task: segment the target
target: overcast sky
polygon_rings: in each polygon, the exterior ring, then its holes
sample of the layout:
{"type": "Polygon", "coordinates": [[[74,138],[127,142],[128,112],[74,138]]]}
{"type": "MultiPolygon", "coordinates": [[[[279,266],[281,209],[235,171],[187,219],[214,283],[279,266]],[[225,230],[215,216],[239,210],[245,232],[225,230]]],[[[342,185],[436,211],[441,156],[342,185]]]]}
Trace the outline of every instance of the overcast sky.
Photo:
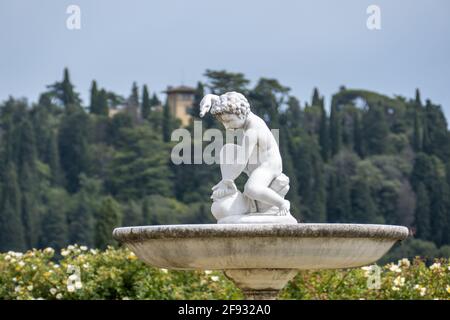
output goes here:
{"type": "Polygon", "coordinates": [[[201,79],[205,69],[223,69],[246,74],[253,82],[260,77],[273,77],[292,89],[292,93],[302,101],[309,100],[313,87],[317,86],[329,102],[331,94],[337,91],[341,84],[349,88],[363,88],[391,95],[397,94],[412,97],[417,86],[421,89],[422,96],[442,105],[450,120],[450,1],[446,0],[343,0],[337,1],[239,0],[131,0],[123,1],[101,0],[42,0],[36,1],[0,0],[0,101],[11,95],[35,101],[46,85],[60,79],[65,66],[69,67],[74,84],[86,102],[91,79],[96,79],[99,85],[127,96],[133,81],[148,84],[151,91],[161,91],[168,85],[186,84],[193,85],[201,79]],[[71,3],[81,7],[81,30],[68,30],[66,26],[66,9],[71,3]],[[366,26],[367,6],[375,4],[381,8],[381,30],[370,31],[366,26]]]}

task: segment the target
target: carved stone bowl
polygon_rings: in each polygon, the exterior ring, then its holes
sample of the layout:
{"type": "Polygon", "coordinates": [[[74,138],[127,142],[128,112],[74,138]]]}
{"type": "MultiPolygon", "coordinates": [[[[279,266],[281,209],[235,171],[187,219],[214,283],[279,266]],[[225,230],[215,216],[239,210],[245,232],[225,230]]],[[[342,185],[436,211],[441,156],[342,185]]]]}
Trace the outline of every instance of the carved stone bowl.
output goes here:
{"type": "Polygon", "coordinates": [[[224,270],[226,275],[243,291],[247,298],[268,299],[276,298],[279,290],[301,270],[348,268],[371,264],[379,259],[398,241],[408,237],[408,229],[400,226],[356,224],[207,224],[203,225],[174,225],[127,227],[114,229],[113,238],[123,243],[148,265],[161,268],[185,270],[224,270]]]}

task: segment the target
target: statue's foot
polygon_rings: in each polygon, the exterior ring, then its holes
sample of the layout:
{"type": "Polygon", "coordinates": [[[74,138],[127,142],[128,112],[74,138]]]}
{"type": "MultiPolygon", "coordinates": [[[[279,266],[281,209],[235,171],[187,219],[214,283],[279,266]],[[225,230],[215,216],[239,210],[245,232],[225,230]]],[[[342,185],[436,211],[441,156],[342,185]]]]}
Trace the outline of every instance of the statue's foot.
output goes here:
{"type": "Polygon", "coordinates": [[[285,200],[283,204],[279,209],[279,211],[278,215],[283,216],[285,216],[290,214],[290,202],[287,200],[285,200]]]}

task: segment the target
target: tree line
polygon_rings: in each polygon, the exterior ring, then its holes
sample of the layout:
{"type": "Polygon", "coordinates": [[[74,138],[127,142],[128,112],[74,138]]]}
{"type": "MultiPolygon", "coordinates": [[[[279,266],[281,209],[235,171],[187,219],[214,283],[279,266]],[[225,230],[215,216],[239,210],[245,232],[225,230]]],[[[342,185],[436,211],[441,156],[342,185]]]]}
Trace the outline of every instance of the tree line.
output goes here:
{"type": "MultiPolygon", "coordinates": [[[[71,242],[101,248],[113,243],[111,232],[114,227],[128,225],[214,222],[210,213],[210,188],[220,179],[218,165],[175,165],[170,162],[170,150],[176,142],[170,141],[171,131],[181,125],[171,114],[166,102],[162,104],[157,94],[151,93],[146,85],[139,87],[134,82],[129,96],[125,97],[101,87],[94,80],[91,85],[89,102],[84,106],[70,79],[69,71],[65,68],[63,79],[48,86],[36,103],[29,104],[26,99],[9,98],[0,105],[0,251],[52,246],[59,249],[71,242]],[[120,107],[122,111],[111,114],[120,107]]],[[[450,243],[450,137],[445,117],[440,106],[428,100],[423,101],[418,90],[413,98],[398,96],[390,97],[370,91],[341,88],[331,97],[329,113],[325,107],[325,99],[315,87],[311,97],[302,101],[290,94],[290,89],[275,79],[260,78],[253,87],[243,74],[217,70],[205,70],[205,80],[197,83],[192,119],[198,120],[199,101],[207,93],[219,94],[229,91],[239,91],[248,97],[253,111],[265,119],[270,128],[280,128],[280,148],[283,158],[284,171],[290,178],[290,190],[288,194],[293,214],[302,222],[340,222],[400,224],[411,228],[417,245],[423,244],[445,249],[450,243]]],[[[224,129],[209,114],[202,120],[204,128],[224,129]]],[[[242,187],[246,177],[240,177],[236,183],[242,187]]]]}

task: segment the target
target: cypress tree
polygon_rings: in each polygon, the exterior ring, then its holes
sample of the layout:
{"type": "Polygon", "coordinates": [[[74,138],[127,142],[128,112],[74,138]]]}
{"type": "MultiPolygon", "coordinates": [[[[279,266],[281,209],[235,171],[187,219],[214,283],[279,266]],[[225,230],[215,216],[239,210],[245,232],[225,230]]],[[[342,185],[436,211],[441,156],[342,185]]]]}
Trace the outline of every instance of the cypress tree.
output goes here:
{"type": "Polygon", "coordinates": [[[190,108],[191,113],[191,116],[195,119],[199,119],[200,107],[200,103],[205,94],[204,90],[204,86],[201,82],[197,82],[196,91],[195,89],[193,105],[191,109],[190,108]]]}
{"type": "Polygon", "coordinates": [[[133,82],[132,86],[132,90],[131,95],[129,99],[130,104],[137,107],[138,105],[139,107],[139,90],[136,82],[133,82]]]}
{"type": "Polygon", "coordinates": [[[371,195],[369,186],[367,182],[361,179],[358,179],[353,183],[351,193],[352,211],[352,215],[350,221],[360,223],[374,223],[376,219],[376,208],[371,195]]]}
{"type": "Polygon", "coordinates": [[[141,112],[142,116],[144,119],[148,119],[149,116],[151,111],[151,103],[148,90],[147,85],[144,85],[143,88],[142,103],[141,112]]]}
{"type": "Polygon", "coordinates": [[[71,104],[75,104],[78,102],[76,98],[76,94],[74,92],[74,88],[70,80],[69,72],[67,68],[64,69],[64,74],[62,84],[62,88],[63,98],[62,100],[65,106],[67,106],[71,104]]]}
{"type": "Polygon", "coordinates": [[[329,189],[327,207],[328,218],[329,222],[342,222],[346,223],[351,222],[352,213],[351,210],[351,197],[350,182],[348,177],[340,175],[336,173],[332,173],[330,177],[329,185],[329,189]]]}
{"type": "Polygon", "coordinates": [[[0,252],[11,250],[16,251],[24,251],[26,248],[25,231],[22,224],[21,213],[21,196],[15,166],[13,163],[8,163],[3,174],[3,183],[1,191],[0,206],[0,252]]]}
{"type": "Polygon", "coordinates": [[[168,166],[167,145],[162,142],[160,138],[147,126],[137,126],[139,127],[128,129],[122,129],[120,138],[117,142],[117,152],[112,160],[108,177],[107,184],[111,193],[122,199],[132,199],[141,198],[149,194],[159,194],[167,196],[171,194],[172,187],[171,174],[168,166]]]}
{"type": "Polygon", "coordinates": [[[312,97],[311,106],[321,106],[323,101],[322,100],[320,96],[319,92],[317,88],[314,88],[312,97]]]}
{"type": "Polygon", "coordinates": [[[161,101],[159,100],[157,95],[155,94],[157,93],[154,93],[151,98],[150,103],[151,107],[157,106],[161,105],[161,101]]]}
{"type": "Polygon", "coordinates": [[[108,102],[108,98],[106,90],[102,89],[101,89],[98,94],[98,107],[97,114],[99,115],[108,116],[109,112],[108,102]]]}
{"type": "Polygon", "coordinates": [[[322,102],[321,109],[321,116],[319,134],[319,141],[321,149],[321,155],[323,160],[327,162],[329,155],[329,133],[328,128],[327,117],[325,109],[322,102]]]}
{"type": "Polygon", "coordinates": [[[336,209],[336,205],[338,196],[338,190],[336,173],[332,172],[329,176],[328,178],[327,193],[326,203],[327,213],[327,222],[333,222],[331,223],[338,222],[339,218],[338,213],[336,209]]]}
{"type": "Polygon", "coordinates": [[[292,141],[290,137],[289,132],[286,127],[282,125],[280,135],[280,151],[282,156],[283,162],[283,171],[290,178],[289,184],[290,188],[288,193],[287,193],[286,197],[291,203],[291,213],[300,221],[304,221],[303,211],[301,213],[301,204],[299,192],[299,186],[296,172],[293,159],[294,159],[295,155],[291,153],[293,149],[292,145],[292,141]]]}
{"type": "Polygon", "coordinates": [[[425,110],[424,131],[423,145],[423,149],[426,153],[438,156],[442,161],[446,162],[450,160],[450,140],[448,130],[447,122],[441,108],[441,106],[433,104],[429,99],[426,102],[425,110]]]}
{"type": "Polygon", "coordinates": [[[302,111],[300,105],[300,101],[296,98],[291,96],[288,100],[287,105],[288,107],[286,113],[285,119],[286,125],[290,128],[296,130],[292,132],[296,136],[299,132],[299,128],[301,127],[302,117],[302,111]]]}
{"type": "Polygon", "coordinates": [[[430,239],[438,245],[438,246],[444,244],[448,241],[448,236],[446,233],[449,228],[449,223],[448,210],[450,207],[450,190],[446,180],[445,172],[443,164],[437,156],[429,156],[420,152],[416,157],[410,179],[417,196],[418,196],[420,184],[423,184],[427,192],[429,198],[430,234],[430,239]]]}
{"type": "Polygon", "coordinates": [[[57,250],[59,250],[68,244],[67,206],[68,196],[66,192],[63,189],[51,188],[45,191],[45,212],[42,221],[42,231],[40,241],[40,247],[51,247],[57,250]]]}
{"type": "Polygon", "coordinates": [[[363,118],[364,128],[363,132],[365,145],[364,152],[370,155],[373,154],[383,154],[386,150],[387,147],[386,140],[389,133],[389,128],[387,124],[385,116],[384,109],[380,104],[370,107],[368,111],[363,118]]]}
{"type": "Polygon", "coordinates": [[[342,139],[341,134],[341,128],[340,117],[336,106],[332,104],[331,108],[330,119],[330,133],[331,151],[331,155],[336,155],[339,151],[341,147],[341,143],[342,139]]]}
{"type": "Polygon", "coordinates": [[[144,225],[150,225],[155,224],[152,218],[153,218],[153,215],[151,214],[150,201],[147,196],[142,202],[142,221],[144,225]]]}
{"type": "Polygon", "coordinates": [[[438,246],[440,246],[448,243],[448,239],[449,235],[445,233],[448,231],[449,215],[448,210],[450,206],[450,192],[449,187],[445,179],[445,177],[437,176],[434,181],[430,193],[430,215],[432,235],[431,236],[432,241],[438,246]]]}
{"type": "Polygon", "coordinates": [[[410,181],[413,188],[417,193],[419,184],[422,182],[429,192],[434,182],[434,165],[431,157],[423,153],[418,153],[415,159],[412,171],[410,175],[410,181]]]}
{"type": "Polygon", "coordinates": [[[47,152],[48,162],[51,172],[51,182],[52,186],[62,186],[64,183],[60,161],[57,136],[56,132],[53,129],[48,140],[47,152]]]}
{"type": "MultiPolygon", "coordinates": [[[[70,80],[69,72],[66,67],[64,70],[63,78],[62,82],[57,82],[47,87],[51,90],[45,94],[44,97],[47,96],[47,98],[56,97],[60,102],[66,109],[68,111],[74,108],[80,107],[81,101],[77,92],[75,92],[74,87],[70,80]]],[[[47,99],[47,103],[51,101],[47,99]]],[[[45,102],[43,99],[41,102],[45,102]]]]}
{"type": "Polygon", "coordinates": [[[143,214],[142,209],[143,209],[142,205],[133,200],[130,200],[124,205],[122,209],[123,215],[123,225],[130,226],[138,226],[143,224],[143,214]]]}
{"type": "Polygon", "coordinates": [[[417,237],[424,240],[430,240],[431,236],[430,213],[430,201],[427,190],[425,186],[422,182],[419,182],[416,188],[417,189],[416,194],[415,224],[417,237]]]}
{"type": "Polygon", "coordinates": [[[39,200],[38,188],[39,186],[36,174],[27,163],[21,169],[20,181],[21,197],[22,220],[25,232],[25,237],[27,248],[33,248],[37,247],[40,234],[41,217],[39,211],[39,205],[38,198],[39,200]]]}
{"type": "Polygon", "coordinates": [[[418,106],[414,106],[414,119],[413,138],[413,147],[414,151],[419,152],[422,150],[422,138],[421,134],[420,117],[420,110],[418,106]]]}
{"type": "Polygon", "coordinates": [[[418,88],[416,88],[415,93],[415,103],[417,107],[421,108],[422,106],[422,104],[420,92],[418,88]]]}
{"type": "Polygon", "coordinates": [[[132,87],[131,93],[127,100],[127,104],[126,111],[131,117],[133,124],[135,125],[141,122],[142,116],[140,112],[139,91],[138,87],[136,82],[133,82],[132,87]]]}
{"type": "Polygon", "coordinates": [[[162,137],[164,142],[169,142],[171,138],[172,124],[172,116],[169,108],[168,103],[166,103],[163,108],[162,130],[162,137]]]}
{"type": "Polygon", "coordinates": [[[75,198],[75,202],[74,206],[68,213],[69,235],[68,233],[70,243],[76,243],[81,245],[92,246],[94,245],[94,230],[95,224],[94,218],[97,202],[85,191],[80,191],[75,198]]]}
{"type": "Polygon", "coordinates": [[[326,207],[326,192],[325,183],[324,168],[322,160],[318,152],[313,152],[311,159],[313,170],[314,181],[312,187],[313,191],[312,196],[311,203],[310,207],[314,217],[314,221],[319,222],[326,222],[327,218],[326,207]]]}
{"type": "Polygon", "coordinates": [[[79,188],[79,178],[80,174],[87,171],[89,163],[88,141],[89,127],[89,118],[85,111],[79,110],[78,111],[66,114],[63,118],[60,125],[58,141],[58,146],[61,165],[65,175],[65,179],[68,192],[75,193],[79,188]]]}
{"type": "Polygon", "coordinates": [[[95,114],[99,114],[98,101],[98,93],[97,84],[95,80],[92,81],[92,82],[90,94],[90,113],[95,114]]]}
{"type": "Polygon", "coordinates": [[[81,187],[79,191],[73,198],[75,200],[71,210],[68,212],[69,234],[69,242],[81,244],[88,246],[93,246],[94,244],[95,223],[96,217],[95,215],[98,209],[101,195],[102,181],[94,178],[89,178],[84,174],[80,174],[80,185],[81,187]]]}
{"type": "Polygon", "coordinates": [[[363,155],[363,145],[360,119],[359,112],[356,111],[353,115],[353,132],[354,150],[361,158],[363,155]]]}
{"type": "Polygon", "coordinates": [[[17,147],[18,151],[18,173],[19,185],[21,193],[21,199],[22,219],[24,226],[26,244],[28,248],[35,248],[38,244],[40,229],[40,217],[38,209],[39,189],[39,184],[36,167],[37,161],[37,153],[34,132],[30,122],[26,116],[19,126],[20,130],[19,134],[20,136],[17,147]]]}
{"type": "Polygon", "coordinates": [[[114,228],[120,226],[121,222],[121,212],[120,205],[110,196],[106,196],[102,201],[96,215],[97,218],[95,228],[95,245],[97,248],[104,249],[109,245],[114,245],[115,243],[112,237],[112,232],[114,228]]]}

